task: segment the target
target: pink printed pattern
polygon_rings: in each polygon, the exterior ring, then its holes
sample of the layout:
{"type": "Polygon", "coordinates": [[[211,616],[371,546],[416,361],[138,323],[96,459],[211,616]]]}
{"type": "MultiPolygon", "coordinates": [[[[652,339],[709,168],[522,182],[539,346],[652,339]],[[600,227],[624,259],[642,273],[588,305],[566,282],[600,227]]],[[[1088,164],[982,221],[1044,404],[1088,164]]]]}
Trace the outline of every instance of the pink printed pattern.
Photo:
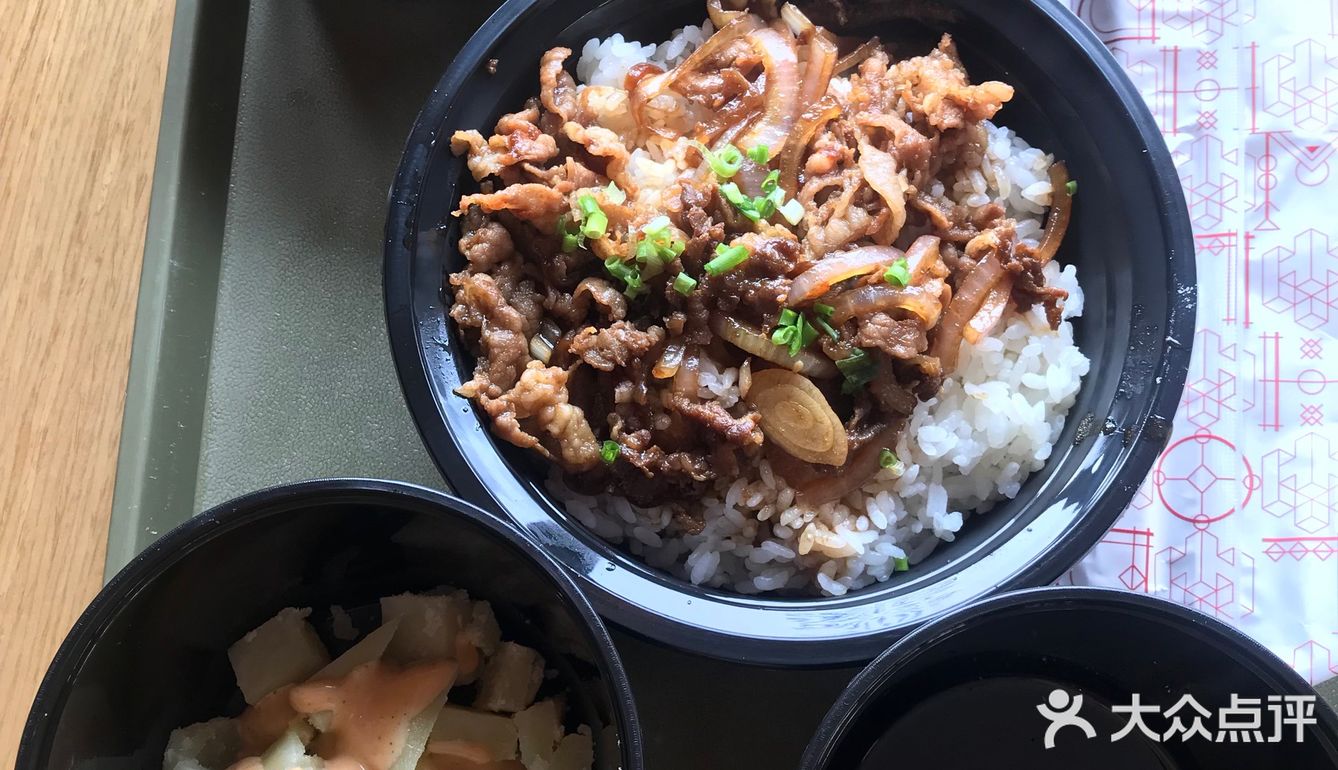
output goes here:
{"type": "Polygon", "coordinates": [[[1326,358],[1338,350],[1338,235],[1330,207],[1338,195],[1332,167],[1338,141],[1338,2],[1315,0],[1268,4],[1266,14],[1259,0],[1068,0],[1073,11],[1095,31],[1138,85],[1178,166],[1195,234],[1199,272],[1199,308],[1193,360],[1171,440],[1119,523],[1060,583],[1099,584],[1162,596],[1239,626],[1315,683],[1338,674],[1338,386],[1338,369],[1326,358]]]}

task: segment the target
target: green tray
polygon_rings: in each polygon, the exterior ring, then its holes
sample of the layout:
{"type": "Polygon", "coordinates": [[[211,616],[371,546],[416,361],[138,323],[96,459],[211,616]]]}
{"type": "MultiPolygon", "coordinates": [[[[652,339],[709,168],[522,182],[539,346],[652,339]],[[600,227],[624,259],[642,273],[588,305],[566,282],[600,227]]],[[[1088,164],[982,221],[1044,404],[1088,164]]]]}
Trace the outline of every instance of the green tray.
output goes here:
{"type": "MultiPolygon", "coordinates": [[[[108,578],[154,538],[200,510],[256,488],[315,477],[354,476],[394,478],[447,490],[419,440],[396,379],[382,318],[381,241],[387,192],[414,113],[458,49],[499,0],[460,3],[449,0],[256,0],[179,0],[174,27],[107,555],[108,578]]],[[[725,767],[739,770],[793,768],[810,734],[855,669],[785,672],[727,664],[660,648],[615,631],[647,731],[650,770],[725,767]]],[[[1329,698],[1338,699],[1338,682],[1329,682],[1329,698]]]]}

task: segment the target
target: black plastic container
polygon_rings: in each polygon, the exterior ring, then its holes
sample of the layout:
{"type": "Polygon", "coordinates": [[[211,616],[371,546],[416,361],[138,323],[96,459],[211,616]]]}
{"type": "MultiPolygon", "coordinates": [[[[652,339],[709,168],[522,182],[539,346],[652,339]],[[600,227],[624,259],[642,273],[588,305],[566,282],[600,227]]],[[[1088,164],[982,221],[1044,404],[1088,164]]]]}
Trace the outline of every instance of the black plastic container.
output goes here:
{"type": "MultiPolygon", "coordinates": [[[[1182,606],[1148,596],[1095,588],[1044,588],[998,596],[950,614],[911,633],[862,671],[832,707],[805,753],[801,770],[846,770],[903,767],[1120,770],[1180,770],[1222,768],[1234,770],[1322,769],[1338,767],[1338,717],[1302,678],[1266,649],[1231,627],[1182,606]],[[1200,722],[1211,735],[1154,740],[1136,726],[1117,741],[1110,740],[1124,730],[1130,715],[1112,709],[1130,706],[1136,693],[1144,707],[1158,707],[1163,713],[1143,716],[1149,730],[1163,739],[1177,716],[1187,730],[1202,713],[1186,702],[1167,720],[1164,715],[1186,694],[1211,715],[1200,722]],[[1315,725],[1306,726],[1298,742],[1295,727],[1284,725],[1279,743],[1267,743],[1275,731],[1269,696],[1313,698],[1315,725]],[[1259,708],[1263,743],[1219,738],[1219,709],[1232,707],[1232,694],[1241,697],[1241,709],[1259,708]],[[1076,725],[1056,728],[1050,749],[1044,743],[1050,721],[1037,710],[1043,703],[1053,712],[1070,710],[1078,694],[1084,699],[1077,712],[1095,731],[1090,738],[1076,725]],[[1068,694],[1057,710],[1047,701],[1056,688],[1068,694]]],[[[1252,716],[1235,715],[1231,724],[1250,724],[1252,716]]]]}
{"type": "Polygon", "coordinates": [[[514,110],[538,90],[537,63],[544,49],[561,44],[579,50],[586,39],[621,32],[630,39],[663,40],[674,28],[704,18],[703,0],[665,0],[649,6],[636,0],[511,0],[478,31],[429,97],[411,133],[390,198],[385,265],[387,320],[401,382],[425,443],[456,491],[485,507],[503,513],[574,572],[602,615],[644,636],[704,654],[747,662],[810,665],[866,660],[911,628],[941,613],[999,591],[1048,583],[1068,568],[1100,538],[1130,499],[1167,440],[1189,360],[1196,300],[1192,234],[1175,170],[1149,112],[1113,58],[1083,24],[1056,0],[1002,3],[977,0],[860,3],[844,34],[879,35],[906,52],[926,52],[943,31],[951,32],[974,79],[1006,79],[1018,92],[998,119],[1067,162],[1080,187],[1073,222],[1059,259],[1076,264],[1086,293],[1086,312],[1076,325],[1079,344],[1093,367],[1046,468],[1029,479],[1018,498],[968,522],[956,541],[893,581],[839,598],[807,599],[748,597],[695,587],[643,564],[596,537],[554,505],[543,489],[544,464],[493,438],[470,403],[452,393],[474,366],[445,314],[443,274],[460,269],[455,201],[473,185],[461,159],[451,156],[448,139],[456,129],[490,129],[499,114],[514,110]]]}
{"type": "Polygon", "coordinates": [[[335,603],[351,610],[373,605],[380,596],[450,584],[492,602],[506,636],[539,649],[564,679],[578,720],[594,727],[603,769],[642,770],[641,731],[621,662],[599,618],[560,566],[495,518],[462,501],[418,487],[384,481],[336,480],[301,483],[254,493],[201,514],[168,533],[139,555],[100,592],[65,639],[40,687],[20,742],[17,770],[159,767],[169,731],[179,726],[239,712],[243,706],[227,657],[227,646],[286,606],[311,607],[319,632],[321,613],[335,603]],[[605,725],[614,729],[600,740],[605,725]]]}

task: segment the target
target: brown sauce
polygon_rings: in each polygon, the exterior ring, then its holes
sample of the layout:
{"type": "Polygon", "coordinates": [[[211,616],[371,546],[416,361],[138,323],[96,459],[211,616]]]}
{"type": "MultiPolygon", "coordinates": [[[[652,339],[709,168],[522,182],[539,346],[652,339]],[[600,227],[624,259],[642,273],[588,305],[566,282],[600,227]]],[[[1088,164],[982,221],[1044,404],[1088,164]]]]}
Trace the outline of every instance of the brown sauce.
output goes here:
{"type": "Polygon", "coordinates": [[[237,721],[243,756],[260,755],[283,735],[294,718],[298,717],[298,713],[292,706],[289,699],[291,686],[286,686],[269,694],[243,712],[237,721]]]}
{"type": "MultiPolygon", "coordinates": [[[[326,770],[388,770],[404,749],[410,722],[455,682],[458,666],[452,661],[427,663],[401,668],[379,660],[360,666],[341,679],[309,682],[287,687],[273,693],[251,707],[239,718],[244,754],[259,754],[280,737],[295,716],[329,712],[333,714],[330,727],[312,742],[309,751],[324,757],[326,770]]],[[[260,760],[253,756],[236,763],[230,770],[261,770],[260,760]]]]}

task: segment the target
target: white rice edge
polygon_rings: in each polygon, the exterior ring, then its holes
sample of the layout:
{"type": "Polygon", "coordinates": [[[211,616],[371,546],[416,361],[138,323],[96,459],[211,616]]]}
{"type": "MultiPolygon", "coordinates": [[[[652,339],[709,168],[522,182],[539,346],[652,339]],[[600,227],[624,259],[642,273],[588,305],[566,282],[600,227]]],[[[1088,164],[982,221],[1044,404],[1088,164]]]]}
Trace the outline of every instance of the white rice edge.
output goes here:
{"type": "Polygon", "coordinates": [[[657,46],[652,44],[644,45],[637,41],[627,41],[620,32],[605,39],[591,39],[582,48],[576,67],[577,78],[584,84],[591,85],[621,87],[627,72],[634,64],[649,62],[668,70],[683,61],[715,32],[712,22],[708,20],[700,26],[688,26],[675,31],[669,40],[657,46]]]}
{"type": "MultiPolygon", "coordinates": [[[[1051,263],[1044,268],[1048,282],[1069,292],[1059,330],[1050,330],[1039,308],[1010,318],[1004,326],[974,346],[964,342],[958,368],[935,398],[918,405],[895,451],[902,464],[882,471],[847,499],[813,508],[794,504],[795,492],[762,461],[739,478],[718,480],[698,503],[705,525],[700,532],[685,535],[672,530],[673,505],[640,508],[615,495],[588,496],[571,491],[555,469],[547,485],[572,516],[601,537],[624,545],[634,554],[693,583],[751,593],[788,589],[840,595],[890,578],[901,559],[913,565],[927,557],[939,543],[952,541],[970,513],[986,511],[1000,500],[1015,497],[1028,476],[1041,468],[1049,457],[1090,364],[1074,343],[1071,319],[1082,315],[1083,296],[1074,267],[1051,263]]],[[[981,170],[959,174],[948,191],[938,185],[931,191],[973,208],[997,202],[1017,221],[1019,238],[1037,240],[1051,196],[1047,173],[1054,157],[1029,145],[1009,129],[986,122],[987,152],[981,170]]],[[[658,48],[623,39],[621,35],[588,42],[577,65],[577,76],[587,84],[619,86],[629,66],[645,60],[672,67],[712,34],[709,22],[700,27],[685,27],[658,48]]],[[[699,395],[731,404],[738,400],[737,371],[704,360],[699,395]]]]}

